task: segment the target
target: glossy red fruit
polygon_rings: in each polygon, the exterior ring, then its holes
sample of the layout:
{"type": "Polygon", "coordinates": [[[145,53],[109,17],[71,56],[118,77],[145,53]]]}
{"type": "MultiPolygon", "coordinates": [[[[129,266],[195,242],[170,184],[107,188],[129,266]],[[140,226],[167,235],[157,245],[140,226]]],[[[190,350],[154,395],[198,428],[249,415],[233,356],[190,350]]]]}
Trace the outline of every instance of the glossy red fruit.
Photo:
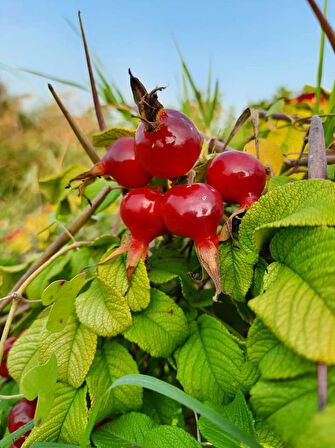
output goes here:
{"type": "Polygon", "coordinates": [[[87,182],[99,176],[111,176],[120,185],[126,188],[136,188],[146,186],[151,181],[152,177],[142,166],[135,157],[134,146],[134,138],[128,137],[119,139],[110,147],[105,155],[100,162],[93,166],[89,171],[82,173],[69,181],[81,180],[87,182]]]}
{"type": "MultiPolygon", "coordinates": [[[[27,423],[34,418],[36,407],[37,400],[31,401],[24,399],[15,404],[11,410],[8,416],[7,421],[8,428],[10,433],[15,431],[27,423]]],[[[31,431],[29,431],[19,439],[14,442],[11,446],[11,448],[19,448],[23,444],[25,440],[28,436],[31,431]]]]}
{"type": "Polygon", "coordinates": [[[4,351],[3,357],[0,366],[0,376],[3,377],[7,378],[11,378],[7,368],[7,360],[8,354],[13,345],[17,338],[13,337],[9,337],[6,341],[4,351]]]}
{"type": "Polygon", "coordinates": [[[152,177],[142,166],[135,157],[134,144],[134,138],[121,138],[114,143],[110,148],[99,164],[101,167],[102,174],[109,175],[113,177],[119,184],[127,188],[136,188],[146,186],[151,181],[152,177]]]}
{"type": "Polygon", "coordinates": [[[163,194],[152,188],[139,188],[131,191],[122,199],[120,207],[120,214],[122,219],[129,230],[132,236],[130,241],[122,245],[111,254],[111,255],[100,263],[104,263],[116,257],[125,252],[128,252],[126,265],[129,283],[132,274],[140,259],[145,259],[148,251],[148,244],[155,238],[164,234],[166,230],[161,213],[161,209],[163,198],[163,194]]]}
{"type": "Polygon", "coordinates": [[[212,187],[206,184],[201,183],[197,183],[189,186],[185,185],[174,186],[165,195],[162,209],[162,213],[165,225],[168,230],[177,235],[191,238],[195,242],[198,257],[201,263],[213,280],[216,287],[216,293],[215,300],[221,291],[221,287],[219,271],[217,228],[223,215],[223,206],[220,194],[212,187]]]}
{"type": "Polygon", "coordinates": [[[231,150],[222,153],[215,157],[208,167],[207,174],[207,183],[213,187],[221,194],[223,201],[230,203],[235,203],[240,204],[241,209],[251,206],[261,195],[266,182],[266,174],[263,165],[252,155],[238,151],[231,150]]]}
{"type": "Polygon", "coordinates": [[[135,153],[136,157],[142,165],[151,175],[159,177],[172,179],[183,175],[192,169],[200,154],[202,143],[202,138],[195,125],[187,116],[180,112],[168,109],[161,109],[157,115],[156,120],[159,124],[155,130],[146,132],[144,123],[140,124],[136,132],[135,139],[135,153]]]}

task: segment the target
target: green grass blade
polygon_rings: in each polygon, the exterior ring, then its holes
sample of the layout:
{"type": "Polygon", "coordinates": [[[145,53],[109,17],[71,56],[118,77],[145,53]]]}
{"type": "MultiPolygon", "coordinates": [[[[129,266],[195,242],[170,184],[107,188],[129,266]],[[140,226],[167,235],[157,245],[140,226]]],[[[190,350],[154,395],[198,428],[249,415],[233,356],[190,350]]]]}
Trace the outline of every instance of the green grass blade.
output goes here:
{"type": "MultiPolygon", "coordinates": [[[[319,59],[317,77],[316,99],[316,103],[314,109],[314,113],[317,114],[319,113],[319,109],[321,92],[322,75],[323,71],[324,51],[325,34],[323,29],[321,28],[320,48],[319,49],[319,59]]],[[[327,15],[327,1],[329,0],[324,0],[324,6],[323,11],[325,18],[327,15]]]]}
{"type": "Polygon", "coordinates": [[[214,92],[213,99],[210,104],[208,110],[208,126],[211,126],[211,124],[213,120],[216,107],[218,103],[219,95],[219,82],[220,81],[216,80],[214,92]]]}
{"type": "Polygon", "coordinates": [[[212,64],[210,60],[209,65],[208,73],[207,90],[207,94],[206,103],[208,109],[209,107],[212,102],[211,98],[212,84],[212,64]]]}
{"type": "MultiPolygon", "coordinates": [[[[324,126],[325,138],[325,142],[327,148],[332,142],[333,140],[333,135],[335,128],[335,118],[334,116],[329,116],[325,121],[324,126]]],[[[329,101],[329,108],[328,113],[330,114],[335,113],[335,82],[334,82],[332,90],[329,101]]]]}
{"type": "MultiPolygon", "coordinates": [[[[116,387],[122,385],[130,385],[139,386],[157,392],[170,398],[191,409],[201,415],[202,415],[228,434],[244,444],[250,448],[261,448],[261,446],[246,433],[228,421],[223,419],[221,414],[217,412],[209,406],[190,396],[176,387],[156,378],[146,375],[136,374],[134,375],[126,375],[116,380],[107,390],[104,395],[116,387]]],[[[90,434],[95,422],[95,420],[102,402],[103,396],[102,396],[93,409],[89,422],[81,443],[80,447],[84,448],[89,441],[90,434]]]]}
{"type": "Polygon", "coordinates": [[[35,76],[41,77],[50,81],[54,81],[59,83],[73,87],[75,87],[85,91],[89,91],[88,87],[73,81],[60,78],[34,70],[18,66],[11,66],[13,67],[9,67],[14,71],[19,71],[34,75],[35,76]]]}
{"type": "Polygon", "coordinates": [[[23,426],[18,429],[4,438],[0,441],[0,448],[9,448],[11,444],[22,436],[28,431],[32,429],[34,425],[34,422],[35,421],[31,420],[23,426]]]}
{"type": "Polygon", "coordinates": [[[197,88],[192,77],[181,52],[176,42],[175,41],[175,45],[182,65],[183,72],[184,72],[193,92],[199,107],[200,112],[205,123],[206,123],[206,113],[204,107],[201,93],[197,88]]]}
{"type": "Polygon", "coordinates": [[[189,94],[186,80],[186,76],[184,72],[182,72],[182,80],[183,92],[182,105],[183,113],[184,113],[189,116],[191,116],[191,111],[189,94]]]}

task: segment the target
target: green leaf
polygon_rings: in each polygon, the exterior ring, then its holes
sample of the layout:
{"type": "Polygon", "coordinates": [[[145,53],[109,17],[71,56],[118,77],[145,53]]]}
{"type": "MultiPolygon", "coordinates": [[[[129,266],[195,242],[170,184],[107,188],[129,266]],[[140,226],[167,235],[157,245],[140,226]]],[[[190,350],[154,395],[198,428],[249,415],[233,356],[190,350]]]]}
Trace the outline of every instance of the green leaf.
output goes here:
{"type": "Polygon", "coordinates": [[[101,258],[106,251],[106,249],[112,246],[121,244],[119,238],[109,234],[104,234],[99,236],[92,241],[88,247],[95,262],[96,261],[101,261],[101,258]]]}
{"type": "Polygon", "coordinates": [[[72,254],[68,252],[54,261],[35,278],[27,287],[25,292],[28,298],[33,300],[40,299],[44,290],[50,282],[51,280],[60,275],[65,267],[69,262],[71,258],[72,254]]]}
{"type": "Polygon", "coordinates": [[[167,426],[159,426],[153,429],[147,433],[144,439],[143,448],[201,448],[201,445],[189,434],[182,429],[178,427],[174,426],[167,426]]]}
{"type": "Polygon", "coordinates": [[[52,306],[50,311],[46,325],[47,330],[53,333],[62,331],[65,327],[69,318],[73,313],[75,308],[75,299],[77,295],[87,281],[86,273],[81,273],[69,281],[62,281],[53,282],[44,292],[42,296],[42,301],[47,302],[51,300],[55,302],[52,306]]]}
{"type": "Polygon", "coordinates": [[[234,300],[240,301],[244,301],[247,292],[251,284],[253,275],[253,266],[255,261],[255,257],[245,252],[241,249],[234,246],[231,240],[228,240],[221,244],[219,249],[220,261],[220,272],[222,287],[223,291],[231,295],[234,300]]]}
{"type": "MultiPolygon", "coordinates": [[[[126,374],[138,374],[138,369],[136,363],[126,349],[115,341],[108,341],[96,353],[95,358],[86,379],[91,400],[93,407],[115,380],[126,374]]],[[[142,404],[142,389],[131,386],[123,386],[108,393],[104,397],[98,418],[100,420],[113,413],[122,413],[131,410],[136,410],[140,408],[142,404]]]]}
{"type": "MultiPolygon", "coordinates": [[[[259,381],[251,390],[251,405],[256,414],[256,418],[264,420],[280,435],[284,442],[292,442],[293,439],[306,430],[311,417],[317,413],[318,394],[317,393],[317,377],[313,374],[306,375],[283,381],[274,380],[270,381],[259,381]]],[[[329,369],[328,374],[328,396],[330,405],[335,403],[335,380],[334,369],[329,369]]]]}
{"type": "Polygon", "coordinates": [[[124,336],[129,340],[136,343],[141,348],[155,357],[167,357],[186,339],[188,332],[188,326],[186,318],[181,308],[175,304],[173,300],[162,292],[155,289],[151,289],[151,301],[149,307],[145,310],[139,313],[133,315],[133,324],[124,332],[124,336]]]}
{"type": "Polygon", "coordinates": [[[279,437],[271,428],[267,423],[263,422],[257,422],[256,425],[256,431],[258,440],[264,447],[265,448],[287,448],[279,437]]]}
{"type": "MultiPolygon", "coordinates": [[[[13,406],[20,399],[18,398],[7,400],[0,400],[0,438],[2,437],[7,427],[7,417],[13,406]]],[[[1,386],[1,394],[5,395],[9,395],[11,396],[19,394],[19,384],[14,381],[8,381],[1,386]]]]}
{"type": "Polygon", "coordinates": [[[293,180],[288,177],[289,176],[282,175],[278,175],[280,176],[272,176],[268,181],[266,187],[267,185],[267,190],[270,191],[277,187],[278,187],[282,186],[291,181],[293,180]]]}
{"type": "Polygon", "coordinates": [[[118,418],[111,422],[104,425],[92,433],[92,440],[97,448],[129,448],[142,447],[144,439],[147,433],[156,426],[155,422],[151,420],[148,416],[137,412],[132,412],[118,418]]]}
{"type": "Polygon", "coordinates": [[[259,256],[258,260],[254,268],[254,272],[252,284],[250,290],[251,295],[254,297],[262,293],[263,292],[264,276],[267,271],[268,264],[266,260],[261,256],[259,256]]]}
{"type": "MultiPolygon", "coordinates": [[[[252,439],[248,434],[238,428],[233,424],[223,418],[222,415],[217,412],[212,408],[205,404],[188,395],[184,392],[177,388],[156,378],[145,375],[127,375],[115,381],[110,389],[125,385],[135,385],[143,387],[169,397],[183,405],[188,407],[199,414],[204,416],[217,425],[221,429],[242,442],[251,448],[261,448],[259,444],[252,439]]],[[[89,435],[94,423],[98,409],[98,405],[93,410],[86,430],[81,442],[81,448],[85,447],[89,439],[89,435]]],[[[103,397],[99,400],[102,401],[103,397]]]]}
{"type": "Polygon", "coordinates": [[[68,319],[66,326],[62,331],[55,333],[51,333],[45,327],[41,332],[39,349],[40,353],[40,360],[44,362],[48,361],[53,352],[57,359],[57,376],[59,380],[67,383],[75,387],[79,387],[83,382],[93,360],[96,349],[97,337],[92,331],[80,323],[73,314],[68,319]]]}
{"type": "Polygon", "coordinates": [[[163,396],[149,390],[144,390],[143,403],[141,410],[143,412],[153,419],[153,420],[159,424],[174,425],[180,426],[183,421],[183,411],[181,405],[175,401],[170,399],[169,397],[163,396]]]}
{"type": "MultiPolygon", "coordinates": [[[[99,179],[96,179],[92,184],[88,185],[85,189],[85,195],[92,201],[105,187],[110,186],[115,186],[119,185],[115,182],[109,181],[103,178],[99,179]]],[[[95,211],[95,215],[101,212],[111,205],[111,204],[117,200],[121,193],[121,189],[115,189],[108,193],[108,194],[104,200],[95,211]]],[[[85,198],[82,198],[83,205],[87,206],[87,202],[85,198]]]]}
{"type": "Polygon", "coordinates": [[[54,399],[50,413],[46,422],[39,427],[35,427],[21,448],[29,448],[33,443],[40,442],[66,442],[72,444],[78,444],[81,436],[84,431],[88,421],[88,411],[86,399],[87,387],[85,386],[79,389],[76,389],[64,383],[57,383],[54,399]]]}
{"type": "Polygon", "coordinates": [[[329,406],[321,412],[315,415],[309,423],[306,429],[302,435],[298,439],[295,443],[294,447],[313,448],[329,448],[335,446],[335,427],[334,423],[335,419],[335,405],[329,406]]]}
{"type": "MultiPolygon", "coordinates": [[[[325,141],[326,147],[327,147],[332,143],[335,126],[335,117],[333,116],[328,116],[324,123],[325,141]]],[[[335,82],[334,82],[329,102],[329,108],[328,113],[335,113],[335,82]]]]}
{"type": "Polygon", "coordinates": [[[86,168],[82,166],[70,166],[61,172],[43,179],[39,180],[39,184],[41,192],[45,197],[47,201],[51,204],[56,204],[61,201],[69,194],[69,190],[65,189],[71,179],[75,177],[79,174],[86,170],[86,168]]]}
{"type": "Polygon", "coordinates": [[[131,314],[126,299],[113,287],[98,279],[94,279],[87,290],[81,293],[76,300],[76,310],[79,320],[91,330],[101,336],[114,336],[125,330],[131,323],[131,314]]]}
{"type": "Polygon", "coordinates": [[[284,379],[293,377],[310,372],[316,372],[316,365],[313,363],[299,356],[293,351],[279,341],[275,336],[263,323],[260,319],[256,318],[248,333],[247,346],[248,357],[252,362],[257,364],[263,379],[284,379]]]}
{"type": "Polygon", "coordinates": [[[0,292],[1,296],[5,296],[11,289],[20,278],[27,269],[30,263],[21,264],[12,266],[0,266],[0,292]]]}
{"type": "MultiPolygon", "coordinates": [[[[254,420],[251,412],[248,407],[242,392],[238,392],[235,398],[231,403],[224,407],[211,405],[217,412],[221,414],[223,419],[228,420],[239,428],[247,433],[252,437],[255,438],[254,420]]],[[[240,442],[223,431],[205,417],[201,416],[198,423],[201,434],[211,443],[217,448],[240,448],[241,446],[240,442]]]]}
{"type": "Polygon", "coordinates": [[[42,331],[45,326],[46,320],[47,317],[42,313],[39,318],[34,321],[29,329],[22,334],[14,344],[8,354],[7,365],[9,372],[13,379],[19,383],[21,379],[31,368],[38,364],[39,356],[39,343],[42,331]]]}
{"type": "Polygon", "coordinates": [[[280,99],[271,105],[269,109],[268,109],[266,113],[266,117],[270,117],[273,114],[277,112],[283,108],[285,103],[283,99],[280,99]]]}
{"type": "Polygon", "coordinates": [[[283,229],[271,240],[270,250],[273,258],[276,262],[270,265],[265,293],[250,301],[249,306],[262,320],[278,339],[300,355],[312,361],[322,361],[330,364],[335,363],[335,349],[334,345],[335,331],[335,229],[329,228],[307,228],[283,229]]]}
{"type": "Polygon", "coordinates": [[[36,427],[43,424],[48,416],[52,406],[57,379],[57,363],[55,355],[52,354],[49,361],[42,365],[36,366],[31,369],[22,377],[21,388],[24,397],[31,401],[38,397],[37,407],[35,413],[34,419],[36,427]]]}
{"type": "Polygon", "coordinates": [[[150,284],[147,272],[143,261],[141,259],[132,276],[131,286],[129,288],[126,272],[125,256],[121,256],[103,265],[99,266],[97,269],[98,278],[100,278],[108,285],[118,290],[121,295],[124,295],[128,291],[126,298],[131,311],[140,311],[148,306],[150,302],[150,284]]]}
{"type": "Polygon", "coordinates": [[[312,179],[308,181],[296,181],[274,189],[263,196],[249,209],[241,223],[239,231],[239,240],[245,250],[253,252],[259,251],[268,239],[272,237],[276,229],[281,227],[300,226],[335,226],[335,184],[330,181],[318,179],[312,179]]]}
{"type": "Polygon", "coordinates": [[[117,140],[121,138],[128,137],[134,137],[136,130],[132,129],[120,128],[114,127],[105,130],[101,132],[94,134],[92,138],[93,145],[96,147],[106,147],[113,144],[117,140]]]}
{"type": "Polygon", "coordinates": [[[32,419],[29,422],[22,426],[18,429],[4,438],[0,441],[0,448],[9,448],[14,441],[18,439],[22,436],[33,427],[34,423],[32,419]]]}
{"type": "Polygon", "coordinates": [[[85,246],[73,251],[70,262],[71,271],[68,277],[72,279],[76,276],[80,274],[86,274],[86,277],[93,276],[94,272],[94,267],[88,268],[89,265],[90,267],[94,262],[91,254],[91,250],[85,246]]]}
{"type": "Polygon", "coordinates": [[[202,315],[198,320],[192,333],[183,346],[177,351],[175,355],[177,363],[177,378],[183,386],[185,392],[201,400],[208,400],[214,403],[222,403],[224,398],[232,398],[236,393],[239,388],[243,387],[243,372],[245,361],[245,357],[242,349],[237,339],[233,337],[220,321],[207,315],[202,315]]]}
{"type": "Polygon", "coordinates": [[[58,443],[46,443],[43,442],[39,443],[34,443],[32,446],[31,444],[31,448],[79,448],[79,446],[77,445],[58,443]]]}
{"type": "Polygon", "coordinates": [[[196,295],[197,293],[194,283],[190,277],[189,273],[192,269],[182,254],[178,253],[178,249],[170,248],[159,249],[155,251],[149,260],[151,268],[149,275],[150,281],[157,284],[162,284],[179,277],[184,297],[190,298],[196,295]]]}

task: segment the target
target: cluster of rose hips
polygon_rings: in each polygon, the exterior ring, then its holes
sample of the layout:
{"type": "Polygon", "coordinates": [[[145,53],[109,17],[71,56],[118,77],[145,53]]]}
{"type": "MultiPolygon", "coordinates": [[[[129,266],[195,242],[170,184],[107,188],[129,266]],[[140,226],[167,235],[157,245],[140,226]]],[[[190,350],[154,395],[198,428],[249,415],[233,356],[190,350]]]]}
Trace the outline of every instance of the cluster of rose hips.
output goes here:
{"type": "Polygon", "coordinates": [[[142,83],[129,72],[132,92],[139,111],[138,117],[141,121],[134,138],[121,138],[114,143],[103,158],[90,171],[77,176],[76,180],[83,180],[101,176],[111,176],[121,185],[131,190],[121,201],[120,214],[132,236],[131,240],[121,246],[102,262],[103,263],[127,251],[127,271],[129,282],[133,271],[141,258],[145,260],[149,243],[155,238],[169,231],[176,235],[191,238],[195,243],[197,254],[202,265],[214,281],[217,296],[221,291],[218,263],[218,243],[217,228],[223,216],[223,201],[240,205],[240,210],[244,210],[259,198],[265,186],[266,174],[263,165],[251,155],[237,151],[226,151],[213,159],[207,170],[207,183],[197,183],[190,185],[175,185],[164,194],[153,188],[146,187],[153,177],[174,180],[190,171],[200,156],[202,145],[202,137],[193,122],[181,112],[164,108],[158,100],[157,92],[161,87],[148,93],[142,83]]]}

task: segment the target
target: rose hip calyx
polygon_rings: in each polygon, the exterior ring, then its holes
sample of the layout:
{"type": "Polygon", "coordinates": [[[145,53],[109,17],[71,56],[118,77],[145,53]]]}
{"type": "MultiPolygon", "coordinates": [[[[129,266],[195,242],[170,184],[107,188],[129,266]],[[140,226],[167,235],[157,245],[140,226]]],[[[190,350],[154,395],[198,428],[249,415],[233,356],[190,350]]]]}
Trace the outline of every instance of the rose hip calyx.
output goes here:
{"type": "Polygon", "coordinates": [[[122,199],[120,207],[120,215],[125,224],[128,228],[131,234],[131,240],[123,244],[105,259],[98,264],[103,264],[126,252],[127,252],[126,271],[129,284],[130,285],[132,274],[140,259],[145,260],[150,242],[157,237],[167,232],[161,214],[161,210],[163,198],[163,194],[152,188],[145,187],[132,190],[122,199]]]}

